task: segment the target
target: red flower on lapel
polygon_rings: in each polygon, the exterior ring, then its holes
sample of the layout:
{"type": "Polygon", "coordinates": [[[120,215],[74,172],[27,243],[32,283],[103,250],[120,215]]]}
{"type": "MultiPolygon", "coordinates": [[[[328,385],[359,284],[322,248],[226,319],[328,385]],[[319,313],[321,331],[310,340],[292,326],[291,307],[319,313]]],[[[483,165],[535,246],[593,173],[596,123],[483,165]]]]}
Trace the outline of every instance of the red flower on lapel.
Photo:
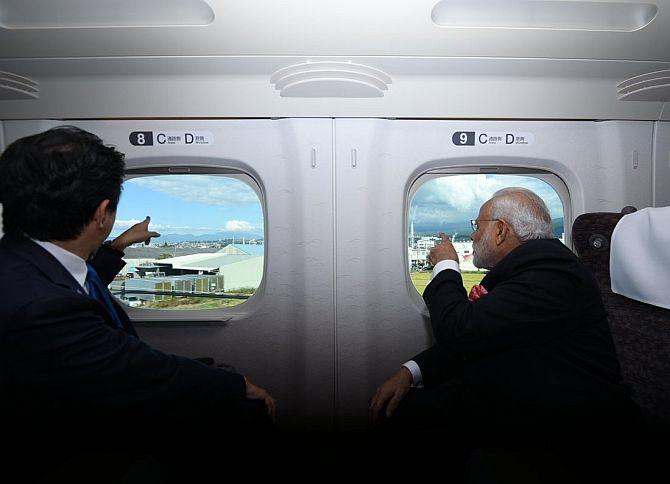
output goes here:
{"type": "Polygon", "coordinates": [[[472,286],[471,290],[468,297],[469,301],[473,302],[480,298],[481,297],[487,294],[488,292],[485,287],[479,284],[472,286]]]}

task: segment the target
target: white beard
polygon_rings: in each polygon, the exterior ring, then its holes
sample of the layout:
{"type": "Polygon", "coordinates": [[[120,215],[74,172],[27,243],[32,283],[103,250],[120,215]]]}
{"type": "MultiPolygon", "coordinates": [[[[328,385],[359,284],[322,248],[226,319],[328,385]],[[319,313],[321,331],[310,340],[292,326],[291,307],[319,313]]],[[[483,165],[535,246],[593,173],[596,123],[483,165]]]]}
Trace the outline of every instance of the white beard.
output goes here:
{"type": "Polygon", "coordinates": [[[489,249],[489,244],[491,231],[487,231],[484,236],[480,238],[478,242],[473,242],[473,263],[476,267],[491,270],[495,264],[495,262],[489,249]]]}

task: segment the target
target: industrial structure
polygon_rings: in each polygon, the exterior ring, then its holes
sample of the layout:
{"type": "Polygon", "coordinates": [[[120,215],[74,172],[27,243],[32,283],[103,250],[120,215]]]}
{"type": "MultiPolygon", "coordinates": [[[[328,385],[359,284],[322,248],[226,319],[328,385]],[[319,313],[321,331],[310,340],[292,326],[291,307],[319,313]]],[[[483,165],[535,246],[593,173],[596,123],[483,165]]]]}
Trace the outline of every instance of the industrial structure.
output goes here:
{"type": "Polygon", "coordinates": [[[110,290],[124,303],[134,306],[141,306],[149,302],[158,301],[178,297],[204,297],[218,294],[242,292],[253,292],[259,285],[262,279],[264,260],[264,245],[230,244],[214,253],[200,253],[160,259],[127,259],[127,265],[110,286],[110,290]]]}

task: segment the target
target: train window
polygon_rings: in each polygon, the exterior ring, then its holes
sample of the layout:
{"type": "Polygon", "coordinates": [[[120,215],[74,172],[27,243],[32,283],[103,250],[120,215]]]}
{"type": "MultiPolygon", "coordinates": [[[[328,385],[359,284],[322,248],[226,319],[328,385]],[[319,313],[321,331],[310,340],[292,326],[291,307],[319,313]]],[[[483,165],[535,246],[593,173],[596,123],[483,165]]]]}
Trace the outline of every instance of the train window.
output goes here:
{"type": "Polygon", "coordinates": [[[111,236],[116,236],[148,215],[151,219],[150,229],[159,232],[161,236],[151,240],[150,245],[136,244],[125,251],[125,266],[109,286],[112,293],[124,304],[140,308],[166,310],[192,310],[225,308],[241,304],[252,295],[261,283],[264,265],[264,221],[259,189],[252,177],[242,174],[160,174],[136,176],[126,180],[117,212],[117,217],[111,236]]]}
{"type": "Polygon", "coordinates": [[[521,174],[479,174],[475,173],[457,174],[433,173],[422,176],[414,185],[410,194],[411,201],[408,209],[407,238],[408,263],[412,284],[421,295],[430,281],[432,269],[427,261],[427,256],[431,248],[440,241],[439,232],[447,235],[453,243],[459,256],[461,271],[465,288],[469,292],[472,286],[479,283],[487,271],[477,268],[473,263],[472,229],[469,220],[476,219],[480,208],[497,190],[508,187],[522,187],[530,189],[543,199],[551,214],[553,225],[553,235],[564,243],[566,239],[564,219],[570,219],[566,211],[569,207],[567,189],[561,180],[554,175],[538,172],[531,175],[521,174]]]}

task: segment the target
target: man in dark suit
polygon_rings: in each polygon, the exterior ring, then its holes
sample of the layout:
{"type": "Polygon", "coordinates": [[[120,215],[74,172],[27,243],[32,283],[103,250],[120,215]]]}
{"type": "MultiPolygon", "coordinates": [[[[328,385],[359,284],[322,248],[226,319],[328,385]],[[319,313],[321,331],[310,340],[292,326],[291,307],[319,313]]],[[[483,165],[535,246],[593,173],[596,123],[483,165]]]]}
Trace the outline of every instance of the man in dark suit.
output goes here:
{"type": "Polygon", "coordinates": [[[370,405],[370,417],[375,422],[383,410],[389,418],[398,410],[397,421],[409,422],[409,428],[443,432],[469,440],[474,445],[518,441],[533,442],[532,438],[541,435],[551,438],[600,435],[604,432],[622,432],[634,425],[636,410],[624,385],[597,284],[585,265],[561,242],[552,238],[551,218],[543,201],[530,190],[512,188],[499,191],[481,207],[477,220],[473,221],[474,265],[490,270],[475,293],[480,296],[470,301],[463,286],[456,251],[447,238],[431,250],[428,260],[434,265],[433,278],[423,294],[428,308],[436,344],[408,362],[378,389],[370,405]]]}
{"type": "Polygon", "coordinates": [[[23,434],[34,431],[43,437],[58,432],[57,439],[90,439],[85,445],[98,441],[111,442],[117,438],[131,445],[159,430],[176,438],[180,430],[223,431],[267,428],[262,420],[274,418],[275,400],[243,376],[184,357],[163,353],[140,340],[128,316],[105,288],[123,265],[123,250],[130,245],[160,235],[148,230],[149,217],[108,244],[104,244],[114,224],[124,173],[123,155],[92,134],[72,127],[60,127],[13,142],[0,157],[0,201],[3,206],[4,236],[0,242],[0,400],[3,418],[21,426],[18,430],[23,434]]]}

